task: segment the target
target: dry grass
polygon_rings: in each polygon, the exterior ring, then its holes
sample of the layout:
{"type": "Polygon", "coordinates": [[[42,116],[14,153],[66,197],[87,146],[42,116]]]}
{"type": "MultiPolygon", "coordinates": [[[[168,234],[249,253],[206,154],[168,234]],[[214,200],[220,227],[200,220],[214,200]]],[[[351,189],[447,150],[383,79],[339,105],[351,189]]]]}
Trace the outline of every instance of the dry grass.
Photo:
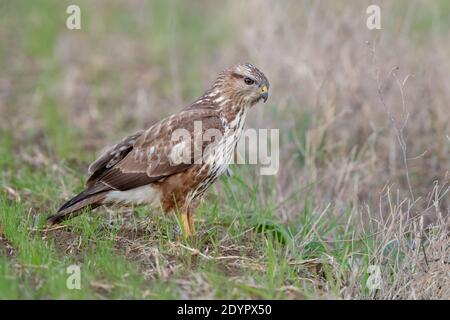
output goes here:
{"type": "MultiPolygon", "coordinates": [[[[376,298],[450,298],[449,275],[448,219],[450,200],[449,168],[450,146],[446,137],[450,129],[450,88],[447,79],[450,74],[448,36],[438,30],[438,3],[432,7],[433,29],[425,31],[426,39],[414,37],[413,27],[418,9],[423,9],[424,3],[419,1],[395,3],[382,2],[383,31],[370,31],[364,26],[365,20],[359,18],[366,7],[364,3],[349,5],[320,2],[299,3],[294,1],[268,6],[256,0],[235,5],[241,15],[236,20],[243,32],[239,33],[240,43],[250,57],[265,68],[273,84],[272,102],[280,119],[275,124],[265,109],[257,119],[257,125],[282,128],[285,135],[282,145],[284,159],[277,183],[278,198],[283,199],[298,191],[299,185],[306,186],[314,207],[322,208],[332,203],[337,215],[351,208],[351,216],[362,218],[361,229],[368,222],[375,239],[377,249],[369,259],[376,265],[386,266],[386,246],[396,246],[395,255],[403,257],[390,276],[393,283],[376,293],[376,298]],[[296,120],[306,115],[311,119],[305,129],[296,120]],[[425,263],[423,243],[425,244],[429,262],[425,263]],[[396,15],[400,10],[406,11],[405,15],[396,15]]],[[[302,202],[284,207],[283,217],[289,217],[301,211],[302,202]]],[[[356,296],[349,286],[342,294],[348,298],[356,296]]]]}

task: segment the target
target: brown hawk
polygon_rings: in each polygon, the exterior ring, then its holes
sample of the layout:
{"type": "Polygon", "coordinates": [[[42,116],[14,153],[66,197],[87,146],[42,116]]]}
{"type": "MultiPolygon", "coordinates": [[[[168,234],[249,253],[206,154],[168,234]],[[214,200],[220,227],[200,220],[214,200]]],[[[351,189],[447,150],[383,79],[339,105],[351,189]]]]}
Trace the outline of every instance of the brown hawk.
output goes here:
{"type": "Polygon", "coordinates": [[[191,236],[194,232],[193,214],[195,209],[207,188],[221,175],[226,171],[233,158],[236,146],[243,130],[246,114],[249,108],[261,100],[267,101],[269,84],[265,75],[252,64],[242,64],[231,67],[222,72],[207,91],[193,103],[179,112],[158,122],[146,130],[140,131],[125,138],[102,154],[88,169],[89,176],[86,185],[86,189],[63,205],[56,213],[48,218],[51,223],[57,223],[80,214],[85,207],[95,208],[101,205],[124,204],[145,204],[161,207],[164,212],[174,212],[180,215],[185,236],[191,236]]]}

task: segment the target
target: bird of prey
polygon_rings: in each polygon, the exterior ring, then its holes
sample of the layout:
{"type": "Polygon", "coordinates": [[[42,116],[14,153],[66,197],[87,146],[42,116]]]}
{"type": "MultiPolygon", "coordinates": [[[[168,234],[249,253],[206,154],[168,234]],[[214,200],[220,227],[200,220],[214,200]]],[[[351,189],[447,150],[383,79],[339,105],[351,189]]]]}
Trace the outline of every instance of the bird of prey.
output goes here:
{"type": "Polygon", "coordinates": [[[107,150],[88,167],[88,177],[85,190],[68,201],[53,215],[48,218],[50,223],[54,224],[78,215],[87,207],[92,209],[102,205],[135,205],[144,204],[160,207],[165,213],[174,212],[179,215],[184,235],[191,236],[195,233],[194,226],[194,212],[207,188],[221,175],[227,171],[228,164],[232,162],[237,143],[242,133],[247,112],[254,105],[261,100],[265,102],[268,98],[269,81],[257,67],[247,63],[233,66],[221,72],[210,88],[194,102],[180,111],[156,123],[146,130],[140,131],[125,138],[107,150]]]}

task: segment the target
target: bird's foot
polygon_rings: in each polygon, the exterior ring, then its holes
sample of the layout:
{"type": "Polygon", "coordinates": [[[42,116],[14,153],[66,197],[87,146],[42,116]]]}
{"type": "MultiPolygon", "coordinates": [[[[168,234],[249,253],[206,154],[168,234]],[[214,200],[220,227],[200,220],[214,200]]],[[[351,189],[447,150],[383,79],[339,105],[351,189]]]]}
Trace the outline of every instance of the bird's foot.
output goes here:
{"type": "Polygon", "coordinates": [[[192,215],[190,214],[181,214],[181,223],[183,231],[183,235],[185,238],[189,238],[195,235],[194,221],[192,215]]]}

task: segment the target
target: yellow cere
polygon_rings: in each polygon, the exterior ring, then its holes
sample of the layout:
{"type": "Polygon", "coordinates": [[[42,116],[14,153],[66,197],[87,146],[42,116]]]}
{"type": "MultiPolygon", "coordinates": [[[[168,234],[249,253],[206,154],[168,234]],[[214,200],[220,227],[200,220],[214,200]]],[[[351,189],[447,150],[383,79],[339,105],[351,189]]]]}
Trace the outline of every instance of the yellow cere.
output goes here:
{"type": "Polygon", "coordinates": [[[263,85],[261,89],[263,93],[267,92],[267,86],[265,85],[263,85]]]}

